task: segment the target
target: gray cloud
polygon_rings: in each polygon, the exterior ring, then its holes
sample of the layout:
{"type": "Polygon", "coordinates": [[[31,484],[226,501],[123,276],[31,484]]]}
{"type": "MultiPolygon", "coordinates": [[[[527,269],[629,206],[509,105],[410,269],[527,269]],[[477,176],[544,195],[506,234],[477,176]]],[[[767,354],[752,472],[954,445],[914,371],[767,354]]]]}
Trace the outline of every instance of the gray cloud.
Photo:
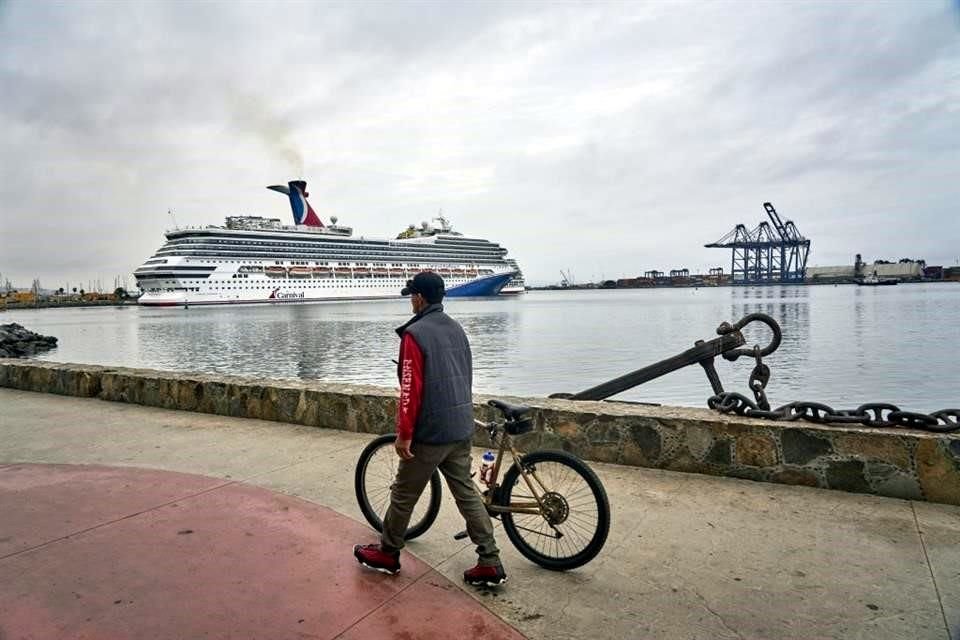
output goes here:
{"type": "Polygon", "coordinates": [[[814,241],[811,263],[838,264],[858,252],[870,257],[922,256],[952,265],[960,228],[954,213],[960,190],[952,174],[960,146],[960,48],[955,11],[942,2],[761,4],[331,3],[56,3],[8,1],[0,5],[0,168],[0,272],[20,283],[84,280],[128,273],[160,245],[170,207],[181,224],[212,224],[235,212],[288,216],[285,202],[262,187],[297,176],[307,178],[314,206],[322,215],[337,215],[364,235],[391,235],[443,208],[460,230],[503,242],[534,281],[556,281],[562,267],[584,279],[685,266],[698,270],[729,262],[727,253],[701,248],[740,222],[755,225],[767,199],[814,241]]]}

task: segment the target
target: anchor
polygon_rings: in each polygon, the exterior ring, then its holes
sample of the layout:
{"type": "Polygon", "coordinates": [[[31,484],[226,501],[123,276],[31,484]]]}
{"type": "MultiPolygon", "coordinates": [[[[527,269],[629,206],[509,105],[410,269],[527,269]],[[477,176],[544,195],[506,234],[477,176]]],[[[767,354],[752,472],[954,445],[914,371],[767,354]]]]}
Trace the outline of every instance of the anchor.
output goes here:
{"type": "Polygon", "coordinates": [[[612,396],[688,366],[698,364],[702,366],[715,395],[723,394],[723,386],[715,367],[714,360],[718,355],[729,361],[735,361],[742,356],[756,357],[758,348],[745,348],[746,340],[740,331],[750,323],[757,322],[767,325],[773,333],[770,343],[759,351],[760,356],[766,356],[776,351],[782,341],[782,333],[779,324],[770,316],[760,313],[753,313],[745,316],[734,324],[723,322],[717,329],[718,337],[708,341],[698,340],[693,347],[673,356],[577,393],[554,393],[548,397],[576,400],[604,400],[612,396]]]}

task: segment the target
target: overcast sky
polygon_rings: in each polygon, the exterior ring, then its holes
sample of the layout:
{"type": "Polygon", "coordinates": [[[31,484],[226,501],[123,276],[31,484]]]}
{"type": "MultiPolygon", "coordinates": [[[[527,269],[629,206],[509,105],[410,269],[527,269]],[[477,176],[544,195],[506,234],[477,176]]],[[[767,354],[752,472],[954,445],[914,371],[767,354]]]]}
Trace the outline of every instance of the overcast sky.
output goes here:
{"type": "Polygon", "coordinates": [[[638,275],[649,269],[729,267],[730,251],[702,248],[742,222],[752,228],[764,218],[762,203],[769,200],[813,242],[809,265],[845,264],[859,251],[869,260],[924,256],[930,264],[954,265],[960,257],[960,21],[955,1],[880,2],[350,3],[29,2],[0,0],[0,274],[24,287],[36,276],[48,288],[100,279],[106,289],[117,275],[129,274],[162,244],[171,208],[179,225],[222,224],[225,215],[254,214],[292,220],[285,198],[263,187],[301,177],[307,180],[313,207],[324,220],[334,215],[361,235],[388,237],[443,210],[458,231],[503,243],[533,283],[555,282],[569,268],[577,281],[638,275]]]}

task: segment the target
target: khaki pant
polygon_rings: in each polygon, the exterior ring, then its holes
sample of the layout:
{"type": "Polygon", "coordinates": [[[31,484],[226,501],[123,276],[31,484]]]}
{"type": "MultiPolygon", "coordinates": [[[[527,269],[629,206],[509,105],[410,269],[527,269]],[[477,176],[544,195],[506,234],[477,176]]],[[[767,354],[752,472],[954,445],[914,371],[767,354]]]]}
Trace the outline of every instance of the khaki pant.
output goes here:
{"type": "Polygon", "coordinates": [[[468,535],[476,546],[480,565],[500,566],[499,551],[494,539],[492,522],[471,478],[471,440],[461,442],[441,445],[417,443],[412,444],[413,459],[400,461],[396,478],[391,489],[391,502],[384,519],[384,527],[381,539],[381,547],[386,551],[400,550],[404,545],[404,537],[414,508],[435,470],[439,469],[456,501],[457,506],[466,523],[468,535]]]}

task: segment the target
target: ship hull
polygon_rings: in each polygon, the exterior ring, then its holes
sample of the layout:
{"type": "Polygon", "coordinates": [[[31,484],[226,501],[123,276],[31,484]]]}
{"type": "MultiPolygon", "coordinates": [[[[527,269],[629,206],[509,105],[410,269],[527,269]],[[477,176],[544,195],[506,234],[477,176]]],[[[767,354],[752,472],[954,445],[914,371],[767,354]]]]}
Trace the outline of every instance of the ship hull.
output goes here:
{"type": "MultiPolygon", "coordinates": [[[[144,293],[138,300],[140,305],[148,307],[175,307],[209,305],[252,304],[289,304],[319,302],[362,300],[380,300],[401,298],[400,291],[406,282],[406,278],[386,278],[383,283],[375,287],[361,281],[328,280],[323,282],[288,279],[281,281],[266,277],[262,279],[252,279],[241,285],[233,284],[226,295],[221,291],[169,291],[144,293]]],[[[447,297],[496,297],[505,284],[516,274],[508,272],[466,280],[462,279],[452,279],[448,281],[447,297]]]]}

